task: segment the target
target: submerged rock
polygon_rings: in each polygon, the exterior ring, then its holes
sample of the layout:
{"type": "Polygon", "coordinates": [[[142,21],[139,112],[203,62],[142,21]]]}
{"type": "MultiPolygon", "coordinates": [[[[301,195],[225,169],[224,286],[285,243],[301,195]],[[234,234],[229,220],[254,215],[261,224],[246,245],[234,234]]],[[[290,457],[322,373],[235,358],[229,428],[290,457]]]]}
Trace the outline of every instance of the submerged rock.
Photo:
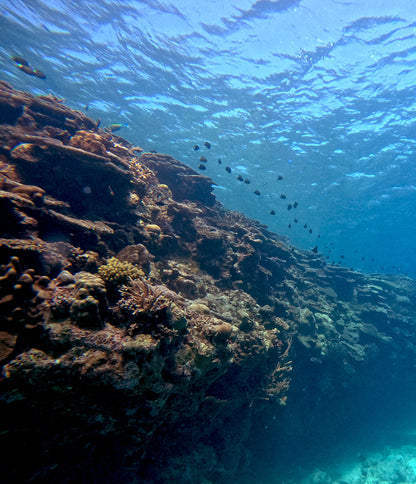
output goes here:
{"type": "Polygon", "coordinates": [[[99,129],[97,123],[51,97],[37,98],[0,83],[0,206],[1,210],[0,257],[0,356],[3,364],[0,385],[1,444],[0,471],[5,481],[80,482],[184,482],[185,471],[189,482],[242,482],[260,470],[276,447],[283,456],[295,439],[309,439],[334,426],[334,410],[340,423],[348,418],[348,410],[371,392],[381,398],[386,386],[401,378],[404,391],[414,385],[414,377],[407,370],[416,353],[416,286],[410,279],[361,274],[327,265],[321,256],[291,248],[286,240],[239,213],[226,210],[214,199],[211,180],[167,155],[144,153],[110,132],[99,129]]]}

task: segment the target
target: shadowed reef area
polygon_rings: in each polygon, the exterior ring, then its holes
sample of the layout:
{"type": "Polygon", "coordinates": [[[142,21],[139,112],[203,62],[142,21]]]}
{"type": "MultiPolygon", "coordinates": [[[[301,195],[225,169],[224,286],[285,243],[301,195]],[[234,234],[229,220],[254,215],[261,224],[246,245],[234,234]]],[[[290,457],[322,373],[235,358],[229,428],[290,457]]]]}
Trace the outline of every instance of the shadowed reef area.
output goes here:
{"type": "Polygon", "coordinates": [[[362,425],[370,407],[375,421],[389,418],[395,412],[406,414],[406,402],[415,401],[416,285],[410,278],[395,276],[367,275],[328,265],[318,253],[299,250],[261,224],[226,209],[214,199],[211,180],[166,154],[146,153],[117,136],[98,127],[96,122],[51,96],[30,96],[0,81],[0,447],[0,473],[4,482],[103,483],[215,483],[262,482],[261,471],[296,460],[302,447],[317,447],[348,435],[347,429],[362,425]]]}

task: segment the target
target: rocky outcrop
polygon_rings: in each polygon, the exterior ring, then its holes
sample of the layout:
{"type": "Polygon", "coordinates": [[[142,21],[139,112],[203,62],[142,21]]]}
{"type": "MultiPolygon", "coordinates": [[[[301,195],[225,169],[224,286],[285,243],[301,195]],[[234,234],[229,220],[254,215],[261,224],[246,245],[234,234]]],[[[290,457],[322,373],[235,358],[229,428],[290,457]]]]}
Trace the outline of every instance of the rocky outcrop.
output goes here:
{"type": "Polygon", "coordinates": [[[339,418],[345,418],[345,402],[356,403],[359,392],[382,390],[370,376],[382,374],[386,384],[400,377],[416,354],[416,284],[407,278],[364,275],[326,264],[319,254],[297,250],[262,224],[225,209],[213,198],[211,181],[166,154],[146,153],[108,132],[81,113],[72,111],[55,98],[36,98],[0,82],[0,218],[0,351],[2,374],[0,383],[1,447],[0,470],[6,481],[63,482],[242,482],[264,463],[260,455],[297,437],[316,434],[318,425],[330,425],[327,408],[337,409],[339,418]]]}

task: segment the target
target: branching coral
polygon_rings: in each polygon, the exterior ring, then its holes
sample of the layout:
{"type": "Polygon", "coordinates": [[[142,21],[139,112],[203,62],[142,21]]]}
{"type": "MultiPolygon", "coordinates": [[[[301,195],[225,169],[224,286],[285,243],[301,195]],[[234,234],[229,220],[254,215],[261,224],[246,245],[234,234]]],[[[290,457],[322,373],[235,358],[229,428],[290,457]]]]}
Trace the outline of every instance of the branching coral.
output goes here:
{"type": "Polygon", "coordinates": [[[182,310],[183,301],[180,296],[163,285],[158,285],[154,286],[142,279],[138,279],[130,282],[129,286],[125,286],[121,289],[122,297],[118,304],[120,319],[123,325],[129,326],[131,331],[136,332],[149,332],[153,333],[164,332],[167,327],[175,330],[181,333],[186,327],[187,323],[183,309],[182,310]]]}
{"type": "Polygon", "coordinates": [[[99,267],[98,273],[103,280],[112,285],[119,286],[128,283],[129,279],[133,280],[144,276],[144,272],[131,263],[126,261],[121,261],[113,256],[112,258],[108,259],[107,263],[99,267]]]}

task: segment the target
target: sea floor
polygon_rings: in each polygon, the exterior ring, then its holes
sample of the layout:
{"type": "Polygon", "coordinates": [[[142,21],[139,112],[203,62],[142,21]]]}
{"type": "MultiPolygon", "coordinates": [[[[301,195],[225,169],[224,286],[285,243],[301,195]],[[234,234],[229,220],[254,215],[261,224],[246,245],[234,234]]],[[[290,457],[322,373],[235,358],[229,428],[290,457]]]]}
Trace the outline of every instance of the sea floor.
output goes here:
{"type": "MultiPolygon", "coordinates": [[[[391,446],[384,442],[383,444],[366,449],[362,447],[352,447],[345,449],[342,455],[337,452],[333,452],[326,463],[321,459],[315,468],[310,462],[304,469],[300,466],[291,472],[291,476],[284,478],[281,472],[279,478],[267,480],[267,484],[406,484],[410,483],[416,484],[416,444],[410,445],[391,446]]],[[[416,438],[416,434],[412,435],[416,438]]]]}
{"type": "Polygon", "coordinates": [[[382,451],[373,453],[366,455],[358,453],[355,458],[345,460],[337,465],[332,465],[327,468],[320,468],[315,470],[307,476],[296,481],[285,481],[289,484],[295,483],[300,484],[393,484],[416,483],[416,446],[404,446],[395,448],[385,447],[382,451]]]}
{"type": "Polygon", "coordinates": [[[372,431],[364,427],[360,429],[356,428],[356,439],[339,437],[338,442],[323,446],[313,445],[291,450],[282,460],[281,465],[277,464],[274,470],[265,471],[264,475],[253,480],[253,484],[373,484],[416,484],[416,425],[412,417],[405,420],[385,422],[384,427],[372,427],[372,431]]]}

